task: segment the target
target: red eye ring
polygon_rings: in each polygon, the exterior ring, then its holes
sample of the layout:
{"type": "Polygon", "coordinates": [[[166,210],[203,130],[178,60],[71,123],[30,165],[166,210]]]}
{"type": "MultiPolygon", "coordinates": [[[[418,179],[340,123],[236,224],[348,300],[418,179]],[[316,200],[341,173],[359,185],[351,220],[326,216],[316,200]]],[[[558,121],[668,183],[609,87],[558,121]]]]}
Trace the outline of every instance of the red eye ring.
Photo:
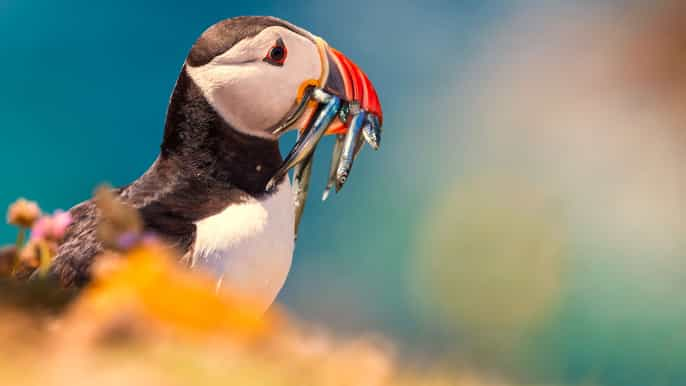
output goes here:
{"type": "Polygon", "coordinates": [[[263,60],[268,63],[277,66],[283,66],[285,62],[288,52],[286,47],[281,38],[279,38],[275,44],[275,45],[270,48],[267,54],[263,60]]]}

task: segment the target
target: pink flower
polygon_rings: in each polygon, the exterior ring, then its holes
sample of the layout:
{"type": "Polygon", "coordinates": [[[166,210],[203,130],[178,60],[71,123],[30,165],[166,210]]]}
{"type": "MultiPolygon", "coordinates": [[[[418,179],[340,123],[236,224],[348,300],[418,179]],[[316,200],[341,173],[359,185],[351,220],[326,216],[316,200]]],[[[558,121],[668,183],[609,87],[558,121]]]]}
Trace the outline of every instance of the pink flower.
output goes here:
{"type": "Polygon", "coordinates": [[[35,240],[60,241],[64,238],[67,228],[72,223],[72,217],[70,213],[59,210],[56,210],[52,216],[43,216],[33,226],[31,234],[31,240],[35,240]]]}

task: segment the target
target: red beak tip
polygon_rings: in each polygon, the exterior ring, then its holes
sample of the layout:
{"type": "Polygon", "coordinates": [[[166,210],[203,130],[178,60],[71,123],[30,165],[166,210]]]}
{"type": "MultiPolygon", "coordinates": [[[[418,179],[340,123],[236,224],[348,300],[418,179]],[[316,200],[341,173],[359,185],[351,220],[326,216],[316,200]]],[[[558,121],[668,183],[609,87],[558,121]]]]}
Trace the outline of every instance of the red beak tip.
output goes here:
{"type": "Polygon", "coordinates": [[[330,49],[338,61],[340,69],[344,79],[347,97],[349,101],[358,101],[361,108],[379,117],[379,121],[383,122],[383,115],[381,105],[375,88],[367,76],[357,65],[338,50],[330,49]]]}

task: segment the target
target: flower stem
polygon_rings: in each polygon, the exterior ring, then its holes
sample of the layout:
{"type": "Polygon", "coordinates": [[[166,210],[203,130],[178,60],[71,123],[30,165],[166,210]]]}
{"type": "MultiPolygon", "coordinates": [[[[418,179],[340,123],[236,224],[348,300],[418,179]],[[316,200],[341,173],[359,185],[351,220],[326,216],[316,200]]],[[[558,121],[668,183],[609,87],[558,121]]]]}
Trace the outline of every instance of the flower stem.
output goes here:
{"type": "Polygon", "coordinates": [[[19,229],[16,240],[15,244],[15,248],[14,259],[12,267],[12,274],[14,274],[19,264],[19,255],[22,248],[24,244],[26,236],[26,228],[20,226],[19,229]]]}
{"type": "Polygon", "coordinates": [[[20,227],[19,230],[16,240],[16,244],[17,254],[22,247],[25,241],[26,229],[27,228],[20,227]]]}
{"type": "Polygon", "coordinates": [[[39,271],[41,277],[45,277],[47,273],[51,263],[50,249],[46,241],[42,240],[39,243],[39,252],[40,262],[39,271]]]}

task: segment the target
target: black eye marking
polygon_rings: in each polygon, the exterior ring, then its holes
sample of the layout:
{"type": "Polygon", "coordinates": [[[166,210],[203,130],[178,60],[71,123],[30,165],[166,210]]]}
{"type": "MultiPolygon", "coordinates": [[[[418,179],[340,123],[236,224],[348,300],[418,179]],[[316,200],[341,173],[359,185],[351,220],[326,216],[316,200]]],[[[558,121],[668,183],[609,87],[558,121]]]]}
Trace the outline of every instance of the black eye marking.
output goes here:
{"type": "Polygon", "coordinates": [[[287,57],[288,51],[283,41],[280,37],[273,46],[269,50],[263,60],[268,63],[277,66],[283,66],[287,57]]]}

